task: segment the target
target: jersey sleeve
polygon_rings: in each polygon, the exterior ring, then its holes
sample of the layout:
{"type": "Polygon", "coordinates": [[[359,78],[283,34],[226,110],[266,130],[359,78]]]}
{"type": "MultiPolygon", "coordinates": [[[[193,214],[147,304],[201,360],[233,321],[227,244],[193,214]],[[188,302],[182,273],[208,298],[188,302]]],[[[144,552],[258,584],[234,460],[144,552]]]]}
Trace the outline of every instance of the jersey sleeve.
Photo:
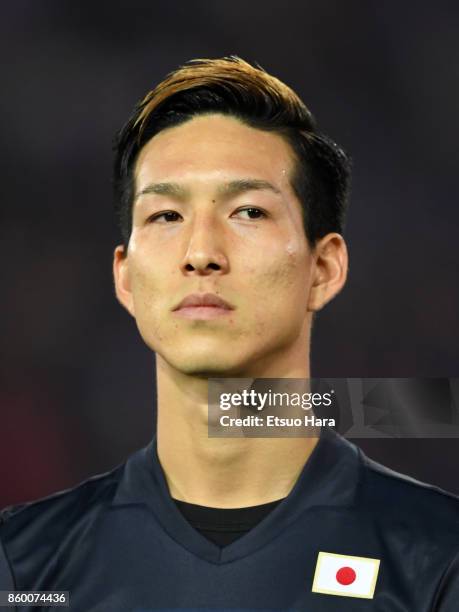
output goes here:
{"type": "Polygon", "coordinates": [[[441,582],[435,599],[435,603],[432,609],[432,612],[457,612],[459,604],[459,552],[458,552],[445,573],[441,582]]]}
{"type": "Polygon", "coordinates": [[[14,580],[10,568],[1,540],[0,541],[0,590],[14,590],[14,580]]]}

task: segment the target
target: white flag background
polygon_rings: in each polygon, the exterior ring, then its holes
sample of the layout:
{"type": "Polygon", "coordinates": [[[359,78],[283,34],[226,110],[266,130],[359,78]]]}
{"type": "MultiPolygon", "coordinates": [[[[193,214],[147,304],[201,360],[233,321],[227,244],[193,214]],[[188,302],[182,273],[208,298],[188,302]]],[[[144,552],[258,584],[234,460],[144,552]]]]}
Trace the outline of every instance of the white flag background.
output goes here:
{"type": "Polygon", "coordinates": [[[312,590],[314,592],[342,596],[366,598],[373,598],[379,569],[380,560],[371,558],[350,556],[324,552],[319,552],[315,572],[312,590]]]}

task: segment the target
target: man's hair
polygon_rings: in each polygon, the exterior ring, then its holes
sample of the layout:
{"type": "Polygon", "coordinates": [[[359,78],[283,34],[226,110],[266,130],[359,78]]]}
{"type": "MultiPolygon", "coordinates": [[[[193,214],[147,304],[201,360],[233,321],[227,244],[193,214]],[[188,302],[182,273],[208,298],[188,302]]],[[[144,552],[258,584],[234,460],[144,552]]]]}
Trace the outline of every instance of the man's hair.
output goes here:
{"type": "Polygon", "coordinates": [[[198,115],[218,113],[236,118],[250,127],[282,135],[294,151],[295,164],[290,183],[302,206],[304,231],[311,246],[329,232],[343,232],[350,178],[350,162],[343,150],[317,129],[315,121],[309,110],[293,90],[258,66],[254,66],[235,56],[218,59],[194,59],[170,74],[136,106],[132,115],[117,135],[115,141],[114,185],[115,189],[115,209],[126,253],[132,228],[132,209],[135,189],[134,168],[140,150],[155,135],[167,128],[179,125],[198,115]]]}

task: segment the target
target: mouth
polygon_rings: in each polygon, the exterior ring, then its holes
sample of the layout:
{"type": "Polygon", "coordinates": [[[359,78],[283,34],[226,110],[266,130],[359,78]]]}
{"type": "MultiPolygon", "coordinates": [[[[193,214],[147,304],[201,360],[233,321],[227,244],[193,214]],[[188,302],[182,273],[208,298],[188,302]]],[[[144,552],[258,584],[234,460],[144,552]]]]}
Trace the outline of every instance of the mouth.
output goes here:
{"type": "Polygon", "coordinates": [[[234,310],[233,306],[215,294],[207,293],[205,294],[191,294],[184,298],[173,310],[174,314],[179,317],[188,319],[207,320],[228,316],[234,310]]]}

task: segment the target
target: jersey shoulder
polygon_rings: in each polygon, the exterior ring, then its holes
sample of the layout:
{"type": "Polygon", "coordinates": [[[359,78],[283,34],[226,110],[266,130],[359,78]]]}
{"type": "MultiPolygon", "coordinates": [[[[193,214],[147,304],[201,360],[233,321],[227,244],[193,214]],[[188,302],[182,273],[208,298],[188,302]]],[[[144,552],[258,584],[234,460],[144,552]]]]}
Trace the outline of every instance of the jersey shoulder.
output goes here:
{"type": "Polygon", "coordinates": [[[396,520],[410,526],[414,530],[421,530],[424,534],[434,530],[437,538],[442,532],[446,538],[454,539],[459,545],[459,497],[436,486],[419,481],[409,476],[397,472],[371,459],[359,450],[361,460],[360,491],[360,502],[383,520],[396,520]]]}
{"type": "Polygon", "coordinates": [[[0,542],[7,554],[14,555],[14,551],[27,550],[45,556],[55,550],[68,534],[78,531],[88,523],[94,521],[112,500],[124,469],[124,463],[108,472],[94,476],[71,488],[64,490],[34,501],[7,507],[0,511],[0,542]]]}

